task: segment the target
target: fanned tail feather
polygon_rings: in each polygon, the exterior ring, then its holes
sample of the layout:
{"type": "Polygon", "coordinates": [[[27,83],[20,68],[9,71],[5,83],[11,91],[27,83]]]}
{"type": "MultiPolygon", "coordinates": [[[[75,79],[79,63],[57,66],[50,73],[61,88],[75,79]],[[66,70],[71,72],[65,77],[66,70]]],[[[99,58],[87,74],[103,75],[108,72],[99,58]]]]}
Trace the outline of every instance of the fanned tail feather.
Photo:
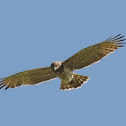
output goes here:
{"type": "Polygon", "coordinates": [[[62,80],[60,89],[63,90],[69,90],[74,89],[81,88],[82,85],[86,83],[89,79],[89,77],[88,76],[84,76],[76,74],[73,74],[73,78],[71,82],[67,83],[63,82],[62,80]]]}

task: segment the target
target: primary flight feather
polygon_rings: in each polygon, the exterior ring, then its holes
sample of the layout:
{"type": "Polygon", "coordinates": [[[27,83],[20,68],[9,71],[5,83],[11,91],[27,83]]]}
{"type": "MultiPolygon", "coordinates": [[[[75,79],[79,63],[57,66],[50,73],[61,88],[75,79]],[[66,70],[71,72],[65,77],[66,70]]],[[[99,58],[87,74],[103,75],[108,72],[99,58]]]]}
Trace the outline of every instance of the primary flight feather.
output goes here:
{"type": "Polygon", "coordinates": [[[125,36],[121,36],[121,34],[118,35],[114,37],[111,37],[104,41],[100,43],[83,49],[78,52],[74,55],[63,62],[56,61],[52,63],[50,67],[47,67],[30,70],[27,70],[23,72],[18,73],[2,79],[0,81],[0,89],[4,87],[5,87],[5,89],[18,87],[24,85],[32,85],[41,83],[58,77],[59,78],[61,79],[61,85],[60,89],[62,90],[66,90],[75,89],[81,87],[82,85],[83,84],[87,82],[89,78],[90,77],[76,74],[73,73],[74,70],[83,68],[88,66],[94,63],[99,61],[104,57],[113,52],[120,47],[123,47],[125,43],[121,42],[126,40],[122,38],[125,36]]]}

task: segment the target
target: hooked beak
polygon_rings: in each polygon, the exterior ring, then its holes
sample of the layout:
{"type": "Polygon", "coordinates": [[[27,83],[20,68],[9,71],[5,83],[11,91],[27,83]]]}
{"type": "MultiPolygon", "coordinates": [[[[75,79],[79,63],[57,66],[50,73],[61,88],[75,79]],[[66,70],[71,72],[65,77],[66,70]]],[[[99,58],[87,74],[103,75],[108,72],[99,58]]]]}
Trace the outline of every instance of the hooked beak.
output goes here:
{"type": "Polygon", "coordinates": [[[54,64],[52,62],[51,67],[51,69],[54,70],[56,70],[56,68],[54,64]]]}
{"type": "Polygon", "coordinates": [[[57,70],[55,66],[52,68],[56,71],[57,70]]]}

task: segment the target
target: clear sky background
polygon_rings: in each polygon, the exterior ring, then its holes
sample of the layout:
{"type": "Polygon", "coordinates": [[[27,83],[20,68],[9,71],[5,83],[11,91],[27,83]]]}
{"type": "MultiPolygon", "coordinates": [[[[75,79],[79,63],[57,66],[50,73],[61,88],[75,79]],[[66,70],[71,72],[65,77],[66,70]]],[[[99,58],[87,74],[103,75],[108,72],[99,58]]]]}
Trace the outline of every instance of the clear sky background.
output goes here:
{"type": "MultiPolygon", "coordinates": [[[[122,33],[122,35],[126,35],[126,0],[60,0],[1,0],[0,3],[0,78],[8,76],[24,70],[48,66],[55,60],[63,61],[74,54],[81,49],[100,42],[112,36],[122,33]]],[[[0,126],[67,126],[126,126],[126,46],[118,50],[100,62],[82,70],[76,71],[78,74],[90,76],[90,80],[80,89],[68,91],[60,91],[60,79],[53,80],[36,86],[25,86],[13,89],[4,90],[0,90],[0,126]]]]}

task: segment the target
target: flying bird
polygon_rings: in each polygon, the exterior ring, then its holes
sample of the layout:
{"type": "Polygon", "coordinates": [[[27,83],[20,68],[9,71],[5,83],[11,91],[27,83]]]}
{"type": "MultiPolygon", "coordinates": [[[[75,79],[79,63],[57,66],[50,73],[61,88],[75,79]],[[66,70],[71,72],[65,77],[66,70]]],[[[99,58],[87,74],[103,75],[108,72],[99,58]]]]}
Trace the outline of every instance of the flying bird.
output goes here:
{"type": "Polygon", "coordinates": [[[106,40],[102,42],[89,47],[83,49],[78,52],[63,62],[56,61],[52,63],[50,67],[45,67],[36,69],[28,70],[9,76],[0,80],[0,89],[4,87],[5,87],[5,90],[9,88],[13,88],[18,87],[24,85],[33,85],[38,84],[43,82],[48,81],[55,78],[60,78],[61,80],[61,85],[60,89],[62,90],[66,90],[75,89],[80,87],[84,84],[89,80],[89,76],[87,76],[79,75],[72,72],[75,70],[76,70],[87,67],[88,66],[99,61],[104,57],[113,52],[120,47],[123,47],[125,43],[121,42],[126,40],[122,38],[125,36],[121,36],[121,34],[118,35],[114,37],[111,37],[106,40]]]}

